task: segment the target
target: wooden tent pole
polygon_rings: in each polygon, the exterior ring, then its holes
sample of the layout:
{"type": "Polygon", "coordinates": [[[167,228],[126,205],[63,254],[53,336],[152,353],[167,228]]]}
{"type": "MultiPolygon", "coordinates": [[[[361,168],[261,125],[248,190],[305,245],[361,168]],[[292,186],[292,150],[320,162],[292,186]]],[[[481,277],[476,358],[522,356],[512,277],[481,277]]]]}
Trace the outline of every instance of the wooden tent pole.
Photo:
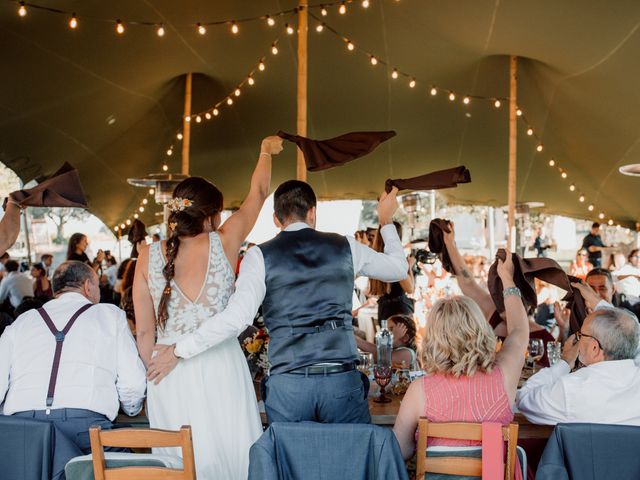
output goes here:
{"type": "MultiPolygon", "coordinates": [[[[297,58],[298,62],[297,71],[297,134],[301,136],[307,136],[307,99],[308,61],[308,50],[307,46],[308,40],[308,0],[299,0],[298,9],[298,41],[297,58]]],[[[297,151],[296,178],[303,181],[307,181],[307,173],[304,158],[302,151],[298,148],[297,151]]]]}
{"type": "Polygon", "coordinates": [[[508,181],[508,245],[512,252],[515,250],[515,220],[516,198],[517,168],[516,170],[517,152],[517,56],[510,56],[510,90],[509,113],[509,158],[508,181]]]}
{"type": "Polygon", "coordinates": [[[189,176],[189,171],[190,165],[189,161],[190,143],[190,122],[185,119],[191,115],[192,87],[192,73],[187,73],[185,80],[185,94],[184,103],[183,126],[183,130],[181,168],[181,173],[189,176]]]}

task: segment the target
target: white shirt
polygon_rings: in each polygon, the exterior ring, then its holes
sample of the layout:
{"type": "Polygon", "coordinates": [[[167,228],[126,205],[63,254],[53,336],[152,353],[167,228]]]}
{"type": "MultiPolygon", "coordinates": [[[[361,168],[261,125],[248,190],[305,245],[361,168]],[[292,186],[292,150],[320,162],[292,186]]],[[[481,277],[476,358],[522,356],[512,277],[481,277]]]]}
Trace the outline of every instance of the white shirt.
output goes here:
{"type": "MultiPolygon", "coordinates": [[[[640,297],[640,280],[635,277],[628,277],[621,280],[617,280],[615,284],[617,291],[626,295],[631,296],[640,297]]],[[[620,276],[636,275],[640,276],[640,268],[634,266],[630,264],[625,264],[623,267],[612,273],[616,279],[620,276]]]]}
{"type": "MultiPolygon", "coordinates": [[[[120,404],[127,415],[135,415],[141,410],[146,388],[145,368],[139,356],[123,311],[113,305],[97,303],[81,314],[71,328],[63,344],[60,364],[52,409],[65,408],[87,409],[104,415],[112,420],[116,417],[120,404]]],[[[34,308],[19,316],[13,324],[7,327],[0,339],[0,401],[4,400],[4,415],[10,415],[17,412],[31,410],[44,410],[56,343],[53,335],[38,312],[34,308]]],[[[44,308],[59,331],[64,328],[73,314],[89,300],[78,293],[69,292],[47,303],[44,308]]]]}
{"type": "Polygon", "coordinates": [[[105,274],[109,283],[112,288],[116,286],[115,285],[117,280],[117,274],[118,266],[116,265],[112,265],[106,269],[105,274]]]}
{"type": "Polygon", "coordinates": [[[18,307],[22,301],[24,297],[34,297],[33,282],[24,272],[9,272],[9,273],[0,283],[0,303],[4,302],[8,297],[11,304],[14,308],[18,307]]]}
{"type": "MultiPolygon", "coordinates": [[[[256,246],[248,250],[240,266],[240,273],[236,283],[236,290],[230,298],[226,309],[216,315],[209,321],[205,322],[194,332],[185,335],[176,343],[175,354],[184,358],[190,358],[231,337],[238,336],[253,320],[266,294],[264,259],[260,248],[256,246]]],[[[405,257],[403,248],[394,225],[390,224],[382,227],[380,231],[385,244],[384,253],[378,252],[358,242],[352,237],[346,237],[350,246],[355,276],[359,274],[387,282],[395,282],[406,278],[408,270],[408,263],[405,257]]],[[[284,231],[296,231],[310,227],[306,223],[298,222],[288,226],[284,231]]]]}
{"type": "Polygon", "coordinates": [[[558,423],[576,423],[574,422],[632,425],[640,426],[640,370],[633,360],[601,361],[570,374],[569,364],[561,360],[551,367],[543,369],[531,377],[518,392],[516,402],[517,407],[531,423],[554,425],[558,423]]]}

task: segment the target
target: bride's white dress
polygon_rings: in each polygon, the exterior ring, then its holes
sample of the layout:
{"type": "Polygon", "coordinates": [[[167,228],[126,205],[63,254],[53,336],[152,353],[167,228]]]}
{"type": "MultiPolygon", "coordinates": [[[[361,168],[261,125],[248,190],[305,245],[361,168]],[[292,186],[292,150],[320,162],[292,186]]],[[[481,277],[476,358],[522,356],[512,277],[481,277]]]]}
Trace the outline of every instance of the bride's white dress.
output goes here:
{"type": "MultiPolygon", "coordinates": [[[[230,339],[190,359],[181,359],[174,370],[157,385],[148,383],[148,417],[152,428],[176,430],[183,425],[191,425],[192,431],[198,480],[238,480],[247,478],[250,446],[261,435],[262,429],[253,386],[245,358],[237,338],[230,339]]],[[[234,288],[235,275],[225,255],[219,236],[215,233],[209,233],[210,246],[206,279],[197,298],[192,301],[183,294],[176,283],[172,281],[172,291],[168,308],[168,320],[164,331],[157,330],[159,344],[173,344],[183,335],[193,331],[225,308],[234,288]]],[[[149,288],[156,310],[165,284],[162,272],[165,262],[159,241],[149,246],[149,288]]],[[[154,453],[180,455],[180,448],[154,449],[154,453]]]]}

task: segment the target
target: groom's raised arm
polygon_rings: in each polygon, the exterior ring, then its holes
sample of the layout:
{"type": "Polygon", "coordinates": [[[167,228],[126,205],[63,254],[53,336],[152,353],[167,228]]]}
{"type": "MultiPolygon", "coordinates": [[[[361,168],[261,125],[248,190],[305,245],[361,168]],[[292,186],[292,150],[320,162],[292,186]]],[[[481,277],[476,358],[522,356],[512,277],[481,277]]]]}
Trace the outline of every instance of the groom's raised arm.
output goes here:
{"type": "Polygon", "coordinates": [[[384,241],[384,252],[377,252],[369,247],[362,244],[351,237],[347,237],[352,251],[353,260],[355,273],[386,282],[396,282],[405,279],[408,275],[408,270],[409,266],[400,240],[395,227],[392,222],[381,227],[380,233],[384,241]]]}
{"type": "Polygon", "coordinates": [[[174,352],[177,357],[190,358],[228,339],[237,337],[247,326],[251,325],[260,306],[264,299],[266,290],[265,281],[265,269],[263,256],[259,247],[253,247],[248,250],[240,266],[240,273],[236,283],[236,290],[231,296],[225,310],[217,314],[211,319],[203,324],[195,331],[183,336],[176,344],[174,352]]]}

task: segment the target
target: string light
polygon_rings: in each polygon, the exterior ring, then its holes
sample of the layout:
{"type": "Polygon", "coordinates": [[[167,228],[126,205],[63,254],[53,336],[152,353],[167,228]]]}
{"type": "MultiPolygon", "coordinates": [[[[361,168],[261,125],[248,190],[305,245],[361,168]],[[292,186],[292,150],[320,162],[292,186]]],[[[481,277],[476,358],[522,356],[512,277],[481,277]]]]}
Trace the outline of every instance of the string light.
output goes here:
{"type": "Polygon", "coordinates": [[[316,26],[316,30],[319,34],[320,33],[324,30],[324,24],[319,24],[316,26]]]}
{"type": "Polygon", "coordinates": [[[124,230],[126,227],[126,226],[123,222],[120,226],[120,229],[124,230]]]}
{"type": "Polygon", "coordinates": [[[542,152],[543,150],[543,146],[544,145],[540,144],[536,147],[536,149],[538,152],[542,152]]]}
{"type": "Polygon", "coordinates": [[[608,225],[611,226],[615,223],[614,222],[613,219],[609,219],[608,221],[608,225]]]}
{"type": "Polygon", "coordinates": [[[239,28],[235,21],[232,21],[231,26],[231,31],[234,35],[239,33],[239,28]]]}
{"type": "Polygon", "coordinates": [[[250,75],[247,79],[247,83],[251,86],[252,86],[256,83],[255,82],[254,78],[250,75]]]}
{"type": "Polygon", "coordinates": [[[166,153],[168,155],[166,156],[171,156],[173,152],[171,148],[169,148],[166,153]]]}
{"type": "Polygon", "coordinates": [[[140,206],[138,209],[141,213],[145,211],[145,210],[144,206],[140,206]]]}
{"type": "Polygon", "coordinates": [[[233,105],[233,100],[230,96],[226,101],[229,106],[233,105]]]}
{"type": "Polygon", "coordinates": [[[285,24],[285,27],[287,34],[292,35],[294,33],[294,29],[291,25],[287,24],[285,24]]]}
{"type": "Polygon", "coordinates": [[[209,120],[212,118],[211,113],[207,112],[205,113],[205,117],[208,121],[209,120]]]}
{"type": "Polygon", "coordinates": [[[138,213],[134,213],[133,217],[135,218],[133,219],[138,219],[139,217],[138,213]]]}
{"type": "Polygon", "coordinates": [[[183,138],[183,134],[181,133],[177,133],[176,137],[177,137],[178,140],[182,140],[183,138]]]}
{"type": "Polygon", "coordinates": [[[118,18],[116,21],[116,32],[119,34],[123,34],[125,30],[124,26],[120,20],[118,18]]]}
{"type": "Polygon", "coordinates": [[[533,134],[534,133],[532,128],[528,128],[526,133],[527,133],[528,136],[532,136],[533,134]]]}
{"type": "Polygon", "coordinates": [[[275,43],[273,43],[271,48],[271,52],[273,55],[277,55],[278,53],[278,49],[275,43]]]}
{"type": "Polygon", "coordinates": [[[71,19],[69,21],[69,27],[72,29],[76,29],[78,25],[78,21],[75,12],[72,15],[71,19]]]}
{"type": "Polygon", "coordinates": [[[370,6],[370,4],[369,0],[363,0],[362,3],[362,7],[366,9],[370,6]]]}
{"type": "Polygon", "coordinates": [[[449,97],[449,99],[450,101],[454,101],[456,97],[455,96],[454,92],[450,92],[449,97]]]}
{"type": "Polygon", "coordinates": [[[494,103],[495,108],[499,108],[501,107],[501,103],[499,99],[496,99],[494,103]]]}
{"type": "Polygon", "coordinates": [[[605,215],[605,213],[604,212],[600,212],[598,216],[600,219],[604,219],[605,215]]]}
{"type": "Polygon", "coordinates": [[[561,173],[561,177],[564,179],[565,179],[569,176],[568,175],[566,171],[562,171],[561,173]]]}
{"type": "Polygon", "coordinates": [[[373,66],[377,65],[378,61],[375,56],[372,55],[370,58],[370,62],[373,66]]]}
{"type": "Polygon", "coordinates": [[[126,223],[127,226],[130,226],[131,224],[131,220],[129,219],[127,219],[125,223],[126,223]]]}
{"type": "Polygon", "coordinates": [[[463,103],[467,105],[470,103],[470,98],[465,96],[463,99],[463,103]]]}
{"type": "Polygon", "coordinates": [[[166,170],[167,172],[169,168],[168,165],[164,164],[162,167],[162,170],[166,172],[166,170]]]}
{"type": "Polygon", "coordinates": [[[145,197],[142,201],[143,205],[147,205],[148,201],[145,197]]]}
{"type": "Polygon", "coordinates": [[[234,92],[234,94],[237,98],[238,97],[241,95],[241,90],[238,88],[236,88],[234,92]]]}
{"type": "Polygon", "coordinates": [[[342,2],[338,10],[341,15],[343,15],[345,14],[347,10],[346,6],[344,2],[342,2]]]}
{"type": "Polygon", "coordinates": [[[219,110],[216,108],[214,108],[212,112],[214,116],[218,116],[219,114],[219,110]]]}
{"type": "Polygon", "coordinates": [[[351,51],[353,51],[355,48],[354,44],[350,41],[347,41],[347,49],[351,51]]]}
{"type": "Polygon", "coordinates": [[[412,78],[410,82],[409,83],[409,87],[411,88],[415,88],[416,84],[416,80],[412,78]]]}
{"type": "Polygon", "coordinates": [[[328,14],[328,12],[326,8],[322,7],[321,10],[321,15],[323,16],[327,16],[328,14]]]}
{"type": "Polygon", "coordinates": [[[26,9],[24,1],[20,1],[19,4],[19,6],[18,13],[20,17],[25,17],[27,14],[27,9],[26,9]]]}
{"type": "Polygon", "coordinates": [[[575,191],[576,188],[574,184],[572,184],[569,186],[569,190],[572,192],[575,191]]]}
{"type": "Polygon", "coordinates": [[[437,90],[435,86],[433,86],[430,91],[430,94],[433,96],[437,95],[437,90]]]}
{"type": "Polygon", "coordinates": [[[554,158],[550,159],[548,163],[551,167],[555,166],[555,162],[556,163],[554,159],[552,159],[554,158]]]}
{"type": "Polygon", "coordinates": [[[114,229],[115,232],[118,232],[119,230],[119,226],[115,226],[114,229]]]}
{"type": "Polygon", "coordinates": [[[266,67],[265,66],[264,62],[261,60],[259,63],[258,68],[260,71],[264,71],[266,67]]]}
{"type": "Polygon", "coordinates": [[[200,35],[204,35],[206,32],[206,28],[199,22],[195,25],[197,26],[197,30],[200,35]]]}
{"type": "Polygon", "coordinates": [[[591,204],[588,206],[588,210],[591,211],[593,211],[595,207],[593,206],[595,205],[591,204]]]}
{"type": "Polygon", "coordinates": [[[518,116],[522,116],[523,113],[521,109],[518,108],[516,111],[516,115],[518,116]]]}
{"type": "Polygon", "coordinates": [[[150,188],[149,191],[149,195],[154,195],[155,191],[153,188],[150,188]]]}
{"type": "Polygon", "coordinates": [[[195,121],[198,123],[201,123],[202,119],[200,115],[198,115],[195,117],[195,121]]]}
{"type": "Polygon", "coordinates": [[[392,72],[391,76],[393,79],[397,79],[399,75],[397,69],[394,68],[392,72]]]}
{"type": "Polygon", "coordinates": [[[186,116],[185,119],[186,122],[190,122],[191,120],[191,116],[186,116]]]}
{"type": "Polygon", "coordinates": [[[579,202],[583,203],[585,201],[585,197],[582,193],[579,197],[579,202]]]}
{"type": "Polygon", "coordinates": [[[162,24],[158,25],[157,34],[159,37],[163,37],[165,34],[165,30],[162,24]]]}

